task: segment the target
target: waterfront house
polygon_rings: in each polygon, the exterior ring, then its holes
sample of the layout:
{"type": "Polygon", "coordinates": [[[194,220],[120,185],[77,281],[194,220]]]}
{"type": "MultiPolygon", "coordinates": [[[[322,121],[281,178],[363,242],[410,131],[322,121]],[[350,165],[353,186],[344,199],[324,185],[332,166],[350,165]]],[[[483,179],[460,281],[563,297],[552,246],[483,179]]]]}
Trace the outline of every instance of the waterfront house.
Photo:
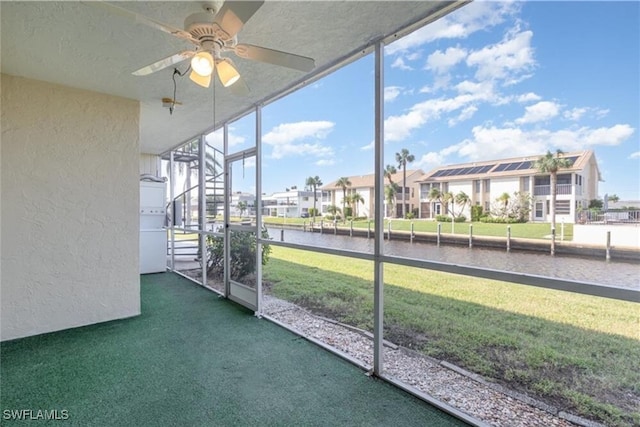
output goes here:
{"type": "MultiPolygon", "coordinates": [[[[291,218],[296,217],[307,216],[314,205],[313,191],[292,189],[287,189],[287,191],[281,192],[276,192],[269,196],[263,197],[262,201],[263,211],[263,215],[268,216],[287,217],[291,218]]],[[[317,199],[315,208],[320,209],[322,192],[317,189],[316,194],[317,199]]]]}
{"type": "MultiPolygon", "coordinates": [[[[429,194],[432,188],[436,188],[443,192],[450,192],[456,194],[463,192],[469,196],[471,202],[462,213],[470,219],[470,205],[482,206],[484,212],[495,210],[496,200],[506,193],[513,197],[515,192],[529,193],[533,198],[532,208],[529,217],[530,221],[548,222],[550,209],[550,175],[537,172],[534,163],[541,156],[529,156],[443,166],[433,169],[416,182],[420,199],[420,218],[434,218],[438,215],[450,213],[439,201],[429,199],[429,194]]],[[[589,150],[578,152],[565,153],[564,157],[568,159],[570,167],[557,172],[556,220],[571,223],[575,222],[579,211],[588,207],[589,201],[598,197],[598,184],[601,179],[600,172],[594,152],[589,150]]]]}
{"type": "MultiPolygon", "coordinates": [[[[363,201],[358,204],[357,211],[357,215],[361,217],[372,217],[374,210],[374,188],[375,174],[352,176],[347,177],[351,185],[346,188],[346,195],[357,193],[361,195],[363,201]]],[[[406,170],[406,181],[405,196],[406,212],[410,212],[418,207],[418,198],[415,191],[416,187],[415,184],[425,173],[421,170],[406,170]]],[[[385,216],[402,218],[402,195],[403,172],[400,171],[390,176],[390,180],[397,185],[398,190],[394,199],[395,212],[392,211],[393,208],[385,198],[385,216]]],[[[327,212],[328,206],[333,205],[337,206],[341,208],[343,199],[343,188],[337,185],[338,179],[322,187],[322,190],[330,193],[328,198],[323,197],[322,208],[323,213],[327,212]]],[[[389,184],[389,178],[384,179],[385,186],[389,184]]],[[[353,206],[354,212],[356,211],[355,205],[353,206]]]]}

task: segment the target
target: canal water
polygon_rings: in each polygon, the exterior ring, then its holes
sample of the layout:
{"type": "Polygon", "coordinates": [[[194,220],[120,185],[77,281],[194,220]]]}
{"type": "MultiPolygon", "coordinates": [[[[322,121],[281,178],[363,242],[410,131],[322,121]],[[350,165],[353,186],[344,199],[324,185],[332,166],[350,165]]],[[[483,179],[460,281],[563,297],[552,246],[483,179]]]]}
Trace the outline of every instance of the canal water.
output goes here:
{"type": "MultiPolygon", "coordinates": [[[[573,280],[603,285],[636,289],[640,290],[640,263],[632,262],[609,261],[586,258],[563,256],[552,256],[544,254],[524,252],[509,252],[485,248],[473,248],[443,245],[439,247],[435,244],[394,240],[384,240],[384,253],[388,255],[442,262],[514,272],[525,273],[561,279],[573,280]]],[[[306,232],[298,230],[269,228],[269,234],[274,240],[279,241],[283,232],[284,241],[304,245],[373,253],[374,240],[365,238],[306,232]]]]}

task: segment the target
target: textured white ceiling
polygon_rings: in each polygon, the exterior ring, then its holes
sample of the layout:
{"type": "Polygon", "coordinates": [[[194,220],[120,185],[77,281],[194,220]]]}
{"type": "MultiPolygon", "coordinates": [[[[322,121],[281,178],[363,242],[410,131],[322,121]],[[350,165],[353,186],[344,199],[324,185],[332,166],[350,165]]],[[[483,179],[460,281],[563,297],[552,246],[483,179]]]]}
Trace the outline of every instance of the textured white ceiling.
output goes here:
{"type": "MultiPolygon", "coordinates": [[[[177,100],[185,103],[170,116],[168,110],[162,107],[161,98],[173,96],[172,67],[145,77],[132,76],[133,71],[179,51],[192,48],[191,44],[86,2],[0,2],[1,24],[1,71],[5,73],[139,100],[141,105],[140,142],[141,152],[160,153],[214,126],[213,89],[206,90],[194,84],[186,77],[177,77],[177,100]]],[[[311,57],[316,60],[316,69],[308,74],[276,66],[246,60],[230,55],[251,90],[248,97],[236,97],[216,82],[215,123],[220,124],[257,104],[265,102],[288,87],[311,78],[347,55],[367,46],[372,41],[394,34],[412,23],[453,8],[452,2],[428,1],[267,1],[247,23],[239,35],[239,42],[254,44],[311,57]]],[[[178,28],[183,28],[184,17],[202,10],[204,2],[153,2],[117,2],[118,5],[178,28]]],[[[176,66],[184,71],[189,65],[185,62],[176,66]]]]}

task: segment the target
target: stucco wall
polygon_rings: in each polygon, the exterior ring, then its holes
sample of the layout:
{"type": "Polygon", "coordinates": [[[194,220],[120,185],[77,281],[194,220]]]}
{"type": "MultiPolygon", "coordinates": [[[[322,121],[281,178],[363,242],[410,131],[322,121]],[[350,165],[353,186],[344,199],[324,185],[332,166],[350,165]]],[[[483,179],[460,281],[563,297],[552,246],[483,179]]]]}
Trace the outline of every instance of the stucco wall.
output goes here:
{"type": "Polygon", "coordinates": [[[1,167],[2,203],[1,226],[1,318],[0,339],[5,340],[136,315],[140,313],[138,261],[139,146],[139,105],[134,101],[2,74],[1,111],[2,146],[1,167]]]}
{"type": "Polygon", "coordinates": [[[585,225],[575,224],[573,232],[573,242],[582,244],[597,245],[602,247],[606,247],[607,237],[607,232],[611,232],[611,241],[610,243],[612,247],[623,247],[640,249],[640,226],[636,224],[591,224],[585,225]]]}

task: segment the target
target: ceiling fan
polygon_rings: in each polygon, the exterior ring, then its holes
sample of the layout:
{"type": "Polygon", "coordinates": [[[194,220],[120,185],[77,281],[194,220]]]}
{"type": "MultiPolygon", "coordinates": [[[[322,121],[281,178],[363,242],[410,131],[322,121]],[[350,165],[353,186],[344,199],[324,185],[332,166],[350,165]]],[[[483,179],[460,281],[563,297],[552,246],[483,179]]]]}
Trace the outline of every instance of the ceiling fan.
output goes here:
{"type": "Polygon", "coordinates": [[[222,7],[216,12],[212,4],[204,5],[205,12],[194,13],[186,18],[182,30],[113,4],[105,2],[92,3],[101,5],[116,13],[194,44],[196,49],[182,51],[134,71],[133,75],[144,76],[161,70],[191,58],[191,68],[190,79],[202,87],[209,87],[214,69],[223,86],[231,88],[234,92],[241,94],[249,92],[233,62],[230,58],[223,56],[223,53],[232,52],[239,57],[308,72],[315,67],[315,59],[250,44],[238,43],[237,35],[246,23],[263,4],[264,0],[258,1],[239,1],[235,2],[225,1],[222,7]]]}

